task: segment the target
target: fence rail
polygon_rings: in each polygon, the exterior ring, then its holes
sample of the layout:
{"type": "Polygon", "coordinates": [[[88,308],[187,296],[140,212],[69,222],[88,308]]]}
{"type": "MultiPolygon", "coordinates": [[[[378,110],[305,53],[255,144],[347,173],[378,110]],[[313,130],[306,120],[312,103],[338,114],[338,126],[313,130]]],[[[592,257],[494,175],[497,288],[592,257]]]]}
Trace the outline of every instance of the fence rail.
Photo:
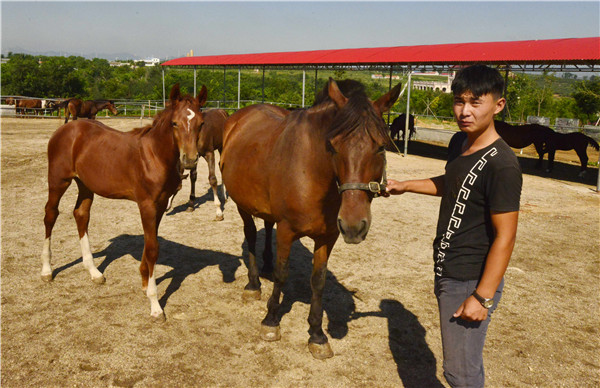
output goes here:
{"type": "MultiPolygon", "coordinates": [[[[154,117],[160,110],[164,109],[163,100],[112,100],[119,111],[119,116],[114,116],[106,110],[98,113],[97,117],[103,117],[108,118],[113,117],[137,119],[150,118],[154,117]]],[[[23,114],[17,114],[15,104],[9,105],[10,98],[14,101],[23,100],[30,100],[51,101],[58,102],[65,99],[50,98],[46,99],[33,97],[15,96],[0,96],[0,116],[5,117],[36,118],[63,118],[62,112],[48,108],[27,108],[23,114]]],[[[205,109],[216,108],[227,110],[230,114],[241,108],[251,105],[261,103],[276,105],[288,109],[299,109],[303,107],[299,104],[257,100],[228,100],[224,101],[220,100],[207,101],[205,109]]],[[[557,129],[561,132],[570,132],[580,131],[600,141],[600,127],[587,125],[582,127],[562,124],[559,129],[556,126],[546,125],[551,128],[557,129]]],[[[441,124],[454,120],[450,117],[443,117],[431,115],[413,115],[417,118],[437,121],[441,124]]],[[[389,123],[402,112],[389,112],[389,123]]],[[[388,122],[388,114],[383,116],[388,122]]]]}

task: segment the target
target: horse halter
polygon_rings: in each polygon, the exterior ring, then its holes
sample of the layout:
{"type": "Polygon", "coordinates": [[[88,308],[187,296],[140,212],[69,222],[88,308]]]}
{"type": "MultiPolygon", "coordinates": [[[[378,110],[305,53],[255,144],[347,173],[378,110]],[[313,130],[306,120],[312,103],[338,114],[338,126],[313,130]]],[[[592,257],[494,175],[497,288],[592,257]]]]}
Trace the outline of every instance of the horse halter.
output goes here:
{"type": "Polygon", "coordinates": [[[386,191],[387,181],[387,159],[384,152],[384,166],[382,180],[381,182],[377,182],[373,181],[366,183],[345,183],[340,186],[338,182],[338,193],[341,194],[345,191],[350,190],[360,190],[369,192],[373,193],[375,198],[380,196],[380,193],[386,191]]]}

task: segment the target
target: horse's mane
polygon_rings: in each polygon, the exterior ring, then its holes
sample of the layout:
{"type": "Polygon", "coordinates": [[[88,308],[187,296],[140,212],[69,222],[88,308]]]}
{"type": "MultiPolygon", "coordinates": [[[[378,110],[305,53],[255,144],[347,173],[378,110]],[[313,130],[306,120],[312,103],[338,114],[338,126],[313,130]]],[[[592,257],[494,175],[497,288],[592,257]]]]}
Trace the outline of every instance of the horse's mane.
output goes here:
{"type": "MultiPolygon", "coordinates": [[[[348,79],[337,82],[338,87],[342,93],[348,100],[345,106],[338,111],[332,125],[327,131],[326,136],[329,139],[341,135],[345,137],[361,129],[366,130],[373,140],[379,139],[385,141],[387,140],[387,135],[385,123],[375,110],[365,91],[365,87],[358,81],[348,79]]],[[[316,97],[313,107],[319,107],[334,103],[328,94],[328,85],[326,85],[316,97]]]]}
{"type": "Polygon", "coordinates": [[[172,116],[173,112],[171,105],[169,105],[162,111],[157,114],[154,118],[152,123],[145,126],[132,129],[129,133],[134,136],[138,136],[140,137],[144,136],[148,133],[153,129],[161,126],[165,123],[170,121],[172,116]]]}

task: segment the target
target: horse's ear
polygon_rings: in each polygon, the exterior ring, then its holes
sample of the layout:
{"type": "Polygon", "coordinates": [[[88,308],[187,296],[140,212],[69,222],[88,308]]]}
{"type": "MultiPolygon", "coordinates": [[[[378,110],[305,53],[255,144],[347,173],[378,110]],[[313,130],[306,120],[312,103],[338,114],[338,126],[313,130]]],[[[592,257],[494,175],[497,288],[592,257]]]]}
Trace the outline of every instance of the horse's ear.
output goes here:
{"type": "Polygon", "coordinates": [[[347,104],[348,98],[345,97],[340,90],[336,82],[330,76],[329,80],[328,89],[328,94],[330,98],[334,101],[338,108],[341,108],[347,104]]]}
{"type": "Polygon", "coordinates": [[[204,106],[207,100],[207,89],[205,85],[202,85],[202,87],[197,97],[200,107],[204,106]]]}
{"type": "Polygon", "coordinates": [[[170,99],[172,103],[174,103],[178,100],[180,99],[180,87],[179,83],[176,83],[172,88],[171,90],[169,99],[170,99]]]}
{"type": "Polygon", "coordinates": [[[401,90],[401,83],[399,83],[387,93],[381,97],[376,101],[373,104],[378,113],[382,114],[387,111],[391,108],[398,98],[401,90]]]}

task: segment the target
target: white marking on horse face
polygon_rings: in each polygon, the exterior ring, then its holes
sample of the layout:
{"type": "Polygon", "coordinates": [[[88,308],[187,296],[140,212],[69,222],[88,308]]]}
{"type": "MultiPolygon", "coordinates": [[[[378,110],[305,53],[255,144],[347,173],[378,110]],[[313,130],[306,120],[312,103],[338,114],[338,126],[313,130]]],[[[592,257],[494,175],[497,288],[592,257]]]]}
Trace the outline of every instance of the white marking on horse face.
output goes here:
{"type": "Polygon", "coordinates": [[[195,114],[191,109],[187,108],[187,110],[189,113],[189,115],[187,117],[188,121],[188,125],[187,127],[188,133],[191,129],[191,121],[195,116],[195,114]]]}

